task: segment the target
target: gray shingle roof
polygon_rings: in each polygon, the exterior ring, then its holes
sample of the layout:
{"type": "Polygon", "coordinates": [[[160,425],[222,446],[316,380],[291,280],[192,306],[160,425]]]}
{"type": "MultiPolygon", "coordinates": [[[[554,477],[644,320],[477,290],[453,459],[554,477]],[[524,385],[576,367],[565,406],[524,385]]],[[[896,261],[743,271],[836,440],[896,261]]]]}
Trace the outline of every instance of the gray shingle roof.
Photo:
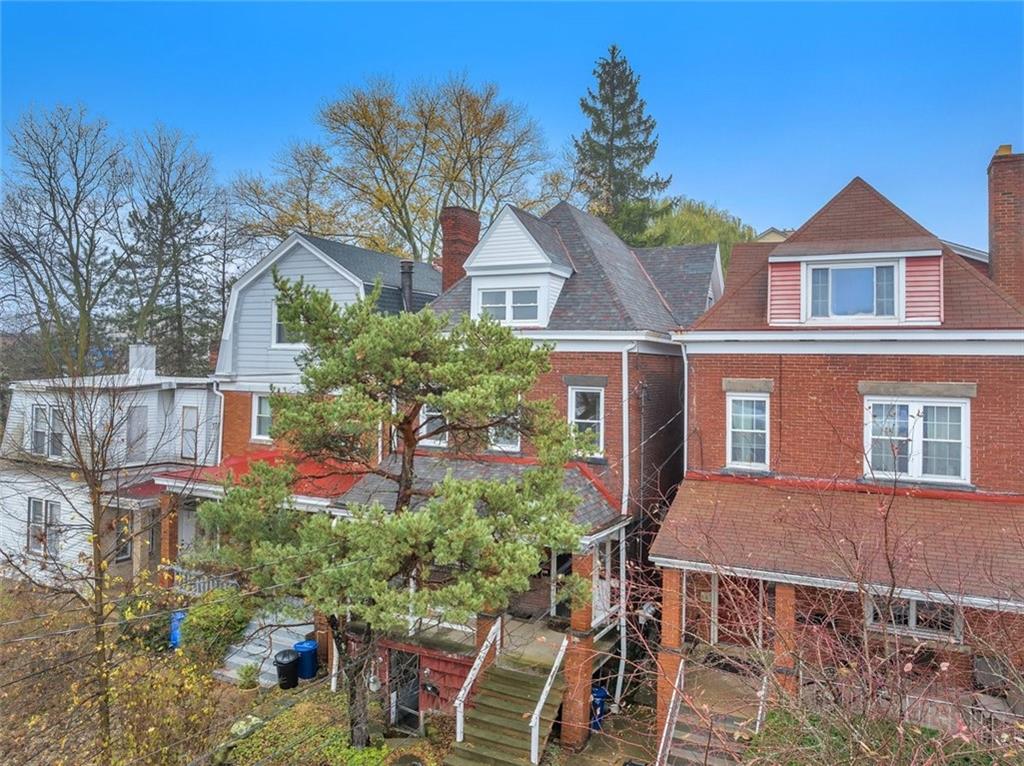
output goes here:
{"type": "MultiPolygon", "coordinates": [[[[480,458],[424,455],[416,455],[416,489],[426,490],[443,480],[449,470],[456,479],[508,480],[521,476],[531,465],[523,462],[511,462],[485,457],[480,458]]],[[[574,521],[584,526],[588,532],[595,532],[605,528],[622,518],[618,510],[592,481],[575,465],[565,470],[565,486],[581,498],[574,514],[574,521]]],[[[363,478],[350,490],[336,501],[343,505],[379,502],[385,509],[394,507],[397,487],[393,481],[375,473],[363,478]]],[[[383,460],[382,467],[386,470],[398,470],[399,454],[392,454],[383,460]]]]}
{"type": "MultiPolygon", "coordinates": [[[[372,285],[379,277],[385,287],[401,288],[400,257],[306,234],[299,235],[365,283],[372,285]]],[[[414,263],[413,280],[414,291],[432,296],[440,295],[441,290],[441,274],[429,264],[418,262],[414,263]]]]}
{"type": "Polygon", "coordinates": [[[718,249],[716,244],[699,244],[636,249],[636,254],[653,282],[665,298],[675,320],[680,327],[688,327],[706,310],[708,292],[718,249]]]}
{"type": "MultiPolygon", "coordinates": [[[[707,293],[713,273],[715,245],[702,245],[634,252],[599,219],[563,202],[555,206],[541,218],[513,209],[515,213],[546,252],[555,250],[554,236],[565,251],[574,271],[565,283],[548,320],[547,330],[647,331],[668,332],[690,323],[705,311],[707,293]],[[657,272],[649,274],[648,264],[657,272]]],[[[434,309],[458,314],[469,312],[471,303],[471,280],[465,277],[431,304],[434,309]]]]}

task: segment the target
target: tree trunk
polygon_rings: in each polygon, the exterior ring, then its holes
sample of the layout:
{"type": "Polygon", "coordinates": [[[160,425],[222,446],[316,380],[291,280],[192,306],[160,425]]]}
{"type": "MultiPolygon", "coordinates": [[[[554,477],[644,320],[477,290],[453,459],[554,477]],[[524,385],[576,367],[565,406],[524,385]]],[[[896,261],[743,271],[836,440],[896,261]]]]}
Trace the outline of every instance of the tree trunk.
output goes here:
{"type": "Polygon", "coordinates": [[[105,634],[106,610],[105,596],[106,574],[105,560],[102,549],[102,535],[98,533],[103,529],[104,509],[98,489],[94,487],[91,492],[93,520],[92,548],[91,553],[93,568],[93,584],[91,596],[90,612],[94,636],[94,658],[99,720],[99,729],[98,733],[100,758],[99,762],[106,764],[112,762],[110,747],[112,743],[111,728],[109,662],[108,654],[109,650],[105,634]]]}
{"type": "Polygon", "coordinates": [[[367,627],[361,632],[362,645],[349,662],[347,675],[349,700],[350,738],[351,746],[358,749],[370,746],[369,719],[369,700],[366,670],[374,653],[374,639],[372,630],[367,627]]]}

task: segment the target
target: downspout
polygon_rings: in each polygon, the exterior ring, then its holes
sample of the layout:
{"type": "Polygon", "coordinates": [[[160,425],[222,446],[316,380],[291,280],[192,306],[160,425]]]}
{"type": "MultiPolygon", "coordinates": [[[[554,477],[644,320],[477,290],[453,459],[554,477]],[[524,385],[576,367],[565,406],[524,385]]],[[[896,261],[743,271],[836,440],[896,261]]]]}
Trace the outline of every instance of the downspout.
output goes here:
{"type": "Polygon", "coordinates": [[[683,400],[682,404],[683,424],[683,469],[682,473],[684,482],[688,469],[688,450],[689,440],[688,417],[688,385],[689,371],[687,351],[685,342],[682,345],[683,371],[683,400]]]}
{"type": "Polygon", "coordinates": [[[225,409],[225,399],[224,394],[219,385],[219,381],[213,380],[213,391],[217,398],[219,403],[218,422],[218,430],[216,446],[216,458],[215,465],[219,465],[222,461],[223,440],[225,409]]]}
{"type": "Polygon", "coordinates": [[[630,463],[629,437],[630,425],[629,400],[629,378],[628,355],[631,347],[627,347],[622,350],[621,371],[622,393],[622,476],[621,515],[627,515],[629,511],[630,463]]]}
{"type": "Polygon", "coordinates": [[[620,711],[624,684],[624,676],[626,668],[627,648],[627,623],[626,619],[627,605],[626,571],[626,526],[619,531],[619,606],[620,658],[614,698],[614,712],[620,711]]]}
{"type": "MultiPolygon", "coordinates": [[[[629,375],[629,355],[630,347],[625,347],[622,352],[621,372],[622,392],[622,450],[623,454],[621,515],[629,514],[630,465],[630,445],[629,438],[630,426],[629,403],[630,396],[629,375]]],[[[619,643],[620,659],[614,699],[616,710],[620,705],[624,682],[627,645],[626,602],[627,585],[626,580],[625,557],[626,529],[624,526],[619,535],[620,550],[619,555],[620,562],[619,583],[619,612],[618,617],[620,638],[619,643]]],[[[637,348],[635,341],[631,348],[637,348]]]]}

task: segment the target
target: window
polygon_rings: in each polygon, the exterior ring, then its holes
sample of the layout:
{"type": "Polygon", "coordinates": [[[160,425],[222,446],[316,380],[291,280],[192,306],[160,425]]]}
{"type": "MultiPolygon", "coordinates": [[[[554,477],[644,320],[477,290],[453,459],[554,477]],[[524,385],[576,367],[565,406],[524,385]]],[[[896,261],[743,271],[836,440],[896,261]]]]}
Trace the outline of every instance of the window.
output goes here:
{"type": "Polygon", "coordinates": [[[953,604],[914,599],[896,598],[888,600],[880,598],[869,599],[866,610],[869,627],[889,630],[893,632],[921,637],[946,637],[960,640],[962,635],[962,622],[960,613],[953,604]]]}
{"type": "Polygon", "coordinates": [[[29,554],[56,556],[59,551],[59,536],[60,508],[59,503],[40,499],[30,498],[28,502],[27,548],[29,554]]]}
{"type": "Polygon", "coordinates": [[[275,299],[272,309],[273,334],[271,347],[300,347],[304,345],[299,333],[289,330],[284,323],[278,317],[278,311],[275,299]]]}
{"type": "Polygon", "coordinates": [[[969,481],[969,406],[966,400],[945,400],[923,401],[899,398],[889,400],[869,399],[866,403],[865,447],[866,457],[865,473],[877,476],[961,482],[969,481]]]}
{"type": "Polygon", "coordinates": [[[537,320],[539,315],[538,289],[512,289],[510,290],[481,290],[480,295],[480,314],[490,316],[500,322],[525,323],[537,320]]]}
{"type": "Polygon", "coordinates": [[[117,518],[115,524],[115,562],[120,562],[132,559],[132,522],[133,516],[130,510],[128,513],[117,518]]]}
{"type": "Polygon", "coordinates": [[[182,430],[181,447],[181,458],[194,461],[197,457],[198,443],[198,424],[199,414],[198,407],[192,406],[184,406],[182,410],[181,426],[182,430]]]}
{"type": "Polygon", "coordinates": [[[836,317],[896,317],[896,303],[895,264],[873,266],[855,265],[812,267],[810,271],[810,317],[817,319],[836,317]]]}
{"type": "Polygon", "coordinates": [[[727,466],[766,470],[768,466],[769,435],[768,430],[768,396],[727,395],[727,466]]]}
{"type": "Polygon", "coordinates": [[[519,430],[513,426],[503,424],[491,428],[489,435],[489,446],[492,450],[504,452],[519,452],[521,448],[521,442],[519,430]]]}
{"type": "Polygon", "coordinates": [[[272,421],[270,395],[253,395],[253,402],[252,440],[270,441],[272,421]]]}
{"type": "MultiPolygon", "coordinates": [[[[447,426],[443,414],[435,406],[425,403],[420,408],[420,424],[419,432],[421,436],[430,434],[438,429],[443,429],[447,426]]],[[[443,430],[431,436],[420,439],[419,444],[426,446],[439,447],[446,447],[448,443],[448,433],[443,430]]]]}
{"type": "Polygon", "coordinates": [[[126,434],[127,441],[126,450],[126,460],[130,463],[136,463],[145,462],[147,458],[148,416],[148,406],[131,406],[128,411],[126,434]]]}
{"type": "Polygon", "coordinates": [[[65,429],[63,419],[63,410],[57,407],[40,405],[32,407],[31,452],[35,454],[52,458],[62,457],[64,453],[64,441],[65,429]]]}
{"type": "Polygon", "coordinates": [[[604,412],[603,404],[604,390],[600,388],[589,388],[569,387],[568,402],[569,420],[575,432],[579,434],[586,433],[593,434],[592,454],[599,455],[603,454],[603,442],[604,430],[603,426],[604,412]]]}

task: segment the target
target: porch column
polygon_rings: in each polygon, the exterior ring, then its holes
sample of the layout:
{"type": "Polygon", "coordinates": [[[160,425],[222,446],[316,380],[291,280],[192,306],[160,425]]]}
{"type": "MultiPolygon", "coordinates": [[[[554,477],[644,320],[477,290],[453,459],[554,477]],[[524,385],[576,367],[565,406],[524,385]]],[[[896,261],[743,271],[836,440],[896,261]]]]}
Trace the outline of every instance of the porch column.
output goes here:
{"type": "MultiPolygon", "coordinates": [[[[180,504],[179,497],[172,493],[163,493],[160,497],[160,523],[161,527],[160,542],[160,564],[170,564],[176,561],[178,552],[178,509],[180,504]]],[[[161,569],[158,579],[159,585],[166,588],[172,587],[174,582],[173,573],[161,569]]]]}
{"type": "MultiPolygon", "coordinates": [[[[563,697],[561,745],[570,752],[576,752],[583,748],[589,737],[591,713],[591,690],[595,656],[592,623],[592,602],[589,598],[583,605],[573,607],[571,614],[569,642],[564,660],[564,669],[566,684],[563,697]]],[[[585,581],[592,581],[594,573],[594,563],[593,548],[584,552],[573,554],[572,573],[585,581]]]]}
{"type": "Polygon", "coordinates": [[[780,687],[788,694],[796,694],[798,682],[796,666],[796,614],[795,589],[793,585],[779,583],[775,584],[775,596],[774,619],[775,624],[774,657],[775,675],[780,687]]]}
{"type": "Polygon", "coordinates": [[[662,579],[661,639],[657,661],[658,667],[657,690],[657,726],[655,730],[659,735],[664,730],[679,668],[682,658],[681,652],[683,627],[682,622],[682,572],[677,569],[661,569],[662,579]]]}
{"type": "Polygon", "coordinates": [[[133,584],[145,567],[149,556],[149,540],[148,535],[143,534],[145,527],[144,521],[145,513],[141,506],[137,506],[130,511],[130,532],[132,544],[131,566],[133,584]]]}

